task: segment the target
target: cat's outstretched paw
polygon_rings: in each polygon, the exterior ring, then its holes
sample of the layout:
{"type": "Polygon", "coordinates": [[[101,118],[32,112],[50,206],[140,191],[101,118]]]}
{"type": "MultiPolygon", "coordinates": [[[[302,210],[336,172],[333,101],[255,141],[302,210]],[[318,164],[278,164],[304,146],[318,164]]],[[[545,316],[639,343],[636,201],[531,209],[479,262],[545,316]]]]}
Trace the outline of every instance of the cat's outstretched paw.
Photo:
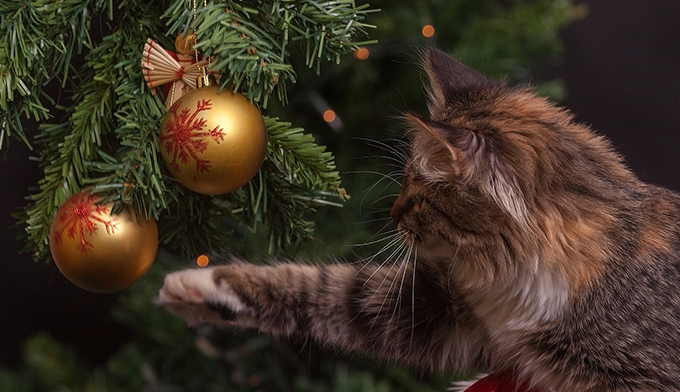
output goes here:
{"type": "Polygon", "coordinates": [[[172,313],[185,319],[189,325],[193,326],[205,323],[217,323],[235,321],[241,314],[245,315],[249,311],[226,282],[222,281],[217,285],[215,281],[212,267],[202,269],[188,269],[168,274],[155,302],[160,305],[164,306],[172,313]]]}

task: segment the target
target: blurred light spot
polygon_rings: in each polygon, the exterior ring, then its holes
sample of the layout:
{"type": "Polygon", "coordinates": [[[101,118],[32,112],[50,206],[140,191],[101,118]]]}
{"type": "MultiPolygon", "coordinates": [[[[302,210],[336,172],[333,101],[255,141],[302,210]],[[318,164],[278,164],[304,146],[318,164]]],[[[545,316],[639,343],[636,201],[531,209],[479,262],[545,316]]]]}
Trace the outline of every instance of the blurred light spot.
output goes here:
{"type": "Polygon", "coordinates": [[[331,108],[331,107],[324,97],[316,90],[309,91],[309,101],[317,112],[320,117],[329,125],[331,129],[338,133],[343,132],[343,125],[340,116],[335,113],[331,108]]]}
{"type": "Polygon", "coordinates": [[[428,24],[429,25],[425,25],[422,29],[422,35],[427,38],[429,38],[433,36],[435,32],[435,30],[433,26],[428,24]]]}
{"type": "Polygon", "coordinates": [[[357,59],[362,60],[366,60],[369,56],[369,51],[366,47],[362,47],[356,50],[355,49],[354,55],[357,59]]]}
{"type": "Polygon", "coordinates": [[[336,118],[336,114],[333,110],[329,109],[323,113],[323,118],[326,122],[330,123],[334,121],[336,118]]]}
{"type": "Polygon", "coordinates": [[[197,265],[201,267],[205,267],[208,265],[209,261],[209,260],[208,256],[204,255],[200,255],[197,259],[197,265]]]}
{"type": "Polygon", "coordinates": [[[259,377],[256,375],[251,375],[248,380],[249,385],[252,387],[257,387],[259,386],[261,382],[259,377]]]}

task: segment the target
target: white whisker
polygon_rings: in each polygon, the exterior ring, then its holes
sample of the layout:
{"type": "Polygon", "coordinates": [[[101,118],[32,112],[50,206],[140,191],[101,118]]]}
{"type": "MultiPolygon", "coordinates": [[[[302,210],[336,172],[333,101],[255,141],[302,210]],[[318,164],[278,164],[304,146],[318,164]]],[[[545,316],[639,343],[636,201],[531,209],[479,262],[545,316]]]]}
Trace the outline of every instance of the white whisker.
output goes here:
{"type": "MultiPolygon", "coordinates": [[[[373,292],[371,296],[364,304],[359,312],[357,312],[357,316],[365,311],[367,306],[371,303],[380,289],[383,285],[385,281],[389,276],[395,264],[391,264],[390,268],[381,282],[378,286],[373,292]]],[[[365,287],[366,285],[380,269],[382,269],[389,259],[388,257],[384,262],[377,266],[375,270],[366,280],[363,285],[365,287]]],[[[369,329],[370,332],[375,324],[376,320],[374,319],[373,323],[369,329]]],[[[402,243],[397,249],[401,248],[404,244],[402,243]]],[[[361,271],[367,265],[365,265],[358,271],[361,271]]]]}
{"type": "Polygon", "coordinates": [[[450,260],[447,276],[448,276],[447,285],[448,290],[450,295],[452,293],[451,284],[451,279],[453,274],[452,272],[454,267],[456,263],[457,255],[460,249],[461,245],[460,243],[459,243],[455,253],[454,254],[451,261],[450,260]]]}
{"type": "MultiPolygon", "coordinates": [[[[379,182],[370,187],[369,189],[362,199],[360,205],[360,210],[363,206],[363,204],[368,194],[374,187],[378,185],[380,181],[379,182]]],[[[379,191],[377,196],[379,196],[384,192],[386,191],[389,186],[390,188],[391,183],[388,183],[379,191]]],[[[378,199],[374,199],[371,203],[371,206],[373,206],[378,202],[384,199],[384,197],[379,197],[378,199]]]]}
{"type": "MultiPolygon", "coordinates": [[[[388,324],[391,324],[398,310],[401,310],[401,301],[403,293],[403,287],[408,269],[409,260],[413,249],[412,245],[409,245],[406,254],[403,258],[402,264],[404,268],[397,296],[392,315],[388,324]]],[[[398,271],[396,277],[397,277],[399,273],[399,269],[398,271]]]]}
{"type": "MultiPolygon", "coordinates": [[[[396,263],[389,263],[391,264],[389,269],[381,282],[375,290],[364,306],[361,311],[365,310],[366,306],[371,303],[377,294],[381,289],[386,281],[390,276],[393,269],[396,263]]],[[[376,269],[366,281],[364,285],[371,280],[374,275],[387,263],[390,262],[390,258],[397,253],[397,257],[402,254],[405,247],[405,243],[401,243],[399,247],[378,267],[376,269]]],[[[372,324],[370,330],[374,327],[379,315],[382,310],[391,290],[394,280],[393,280],[376,314],[372,324]]]]}
{"type": "MultiPolygon", "coordinates": [[[[391,145],[382,141],[372,139],[356,137],[355,139],[365,141],[369,146],[375,147],[391,154],[398,158],[404,160],[400,163],[404,164],[408,158],[407,152],[402,149],[391,145]]],[[[403,140],[395,139],[386,139],[389,141],[396,141],[401,147],[405,147],[406,145],[403,140]]]]}
{"type": "MultiPolygon", "coordinates": [[[[371,263],[378,256],[385,252],[396,245],[397,245],[397,249],[403,245],[403,242],[399,235],[393,235],[393,238],[377,252],[372,256],[362,259],[358,260],[353,264],[361,263],[365,263],[355,274],[355,275],[359,273],[371,263]]],[[[381,265],[385,264],[383,262],[381,265]]]]}
{"type": "Polygon", "coordinates": [[[391,220],[392,218],[388,216],[386,217],[370,219],[362,221],[351,223],[349,224],[358,225],[363,225],[369,223],[379,222],[382,221],[391,220]]]}
{"type": "MultiPolygon", "coordinates": [[[[401,187],[401,183],[395,176],[399,173],[396,171],[387,174],[376,172],[370,174],[380,174],[381,178],[373,184],[365,191],[360,203],[359,207],[360,211],[363,210],[363,206],[366,199],[370,193],[386,179],[390,180],[384,185],[382,190],[378,194],[379,197],[388,187],[394,183],[401,187]]],[[[371,204],[375,204],[374,200],[371,204]]]]}
{"type": "Polygon", "coordinates": [[[413,264],[412,282],[411,295],[412,304],[411,309],[411,328],[410,343],[412,343],[414,334],[415,324],[415,295],[416,281],[416,277],[417,259],[418,261],[417,252],[417,248],[416,246],[413,264]]]}
{"type": "MultiPolygon", "coordinates": [[[[406,265],[406,263],[399,263],[399,266],[387,290],[377,314],[381,313],[387,301],[391,296],[392,291],[394,287],[395,282],[398,280],[398,276],[400,272],[402,267],[406,265]]],[[[391,272],[393,268],[397,263],[394,263],[381,283],[378,289],[380,289],[391,272]]],[[[389,321],[385,325],[385,329],[389,326],[391,322],[395,312],[398,305],[397,301],[395,301],[393,314],[389,321]]],[[[405,244],[403,244],[397,257],[397,258],[401,258],[403,254],[407,249],[405,244]]],[[[377,316],[374,322],[377,320],[377,316]]]]}
{"type": "Polygon", "coordinates": [[[378,213],[382,212],[386,212],[391,211],[391,207],[389,208],[374,208],[373,211],[378,213]]]}
{"type": "Polygon", "coordinates": [[[362,156],[355,159],[374,159],[376,158],[383,159],[395,162],[395,164],[389,164],[396,167],[403,167],[405,162],[403,161],[401,157],[392,156],[386,155],[372,155],[368,156],[362,156]]]}
{"type": "MultiPolygon", "coordinates": [[[[385,237],[374,240],[369,239],[369,241],[361,243],[355,244],[347,245],[345,246],[354,247],[360,247],[370,245],[384,241],[391,237],[399,236],[398,229],[393,229],[381,234],[385,237]]],[[[375,237],[376,235],[372,236],[375,237]]]]}
{"type": "Polygon", "coordinates": [[[344,174],[370,174],[379,175],[384,178],[388,178],[389,179],[398,185],[401,185],[401,182],[397,180],[394,176],[398,174],[399,173],[395,171],[389,174],[391,174],[391,175],[375,171],[348,171],[343,173],[344,174]]]}
{"type": "MultiPolygon", "coordinates": [[[[369,280],[373,279],[372,278],[378,270],[388,263],[390,263],[391,259],[397,254],[401,252],[405,247],[405,243],[400,241],[400,239],[396,240],[400,242],[396,249],[389,254],[388,256],[380,265],[369,277],[365,283],[364,281],[364,286],[369,280]]],[[[361,268],[363,269],[365,266],[361,268]]]]}
{"type": "Polygon", "coordinates": [[[378,172],[360,171],[362,172],[356,171],[358,172],[347,172],[350,173],[354,173],[375,174],[381,176],[381,178],[368,188],[365,192],[359,203],[359,211],[363,210],[364,203],[369,194],[379,185],[385,180],[386,180],[387,178],[388,182],[378,194],[379,197],[392,183],[396,184],[401,187],[401,182],[395,177],[398,173],[395,171],[387,174],[378,172]]]}
{"type": "MultiPolygon", "coordinates": [[[[372,241],[380,235],[384,235],[382,239],[375,243],[382,241],[390,239],[391,237],[395,237],[399,230],[397,229],[390,230],[384,233],[382,232],[393,222],[388,221],[373,235],[369,238],[365,244],[372,244],[374,243],[369,241],[372,241]]],[[[354,248],[361,248],[361,244],[357,244],[353,245],[348,245],[352,251],[355,256],[357,256],[356,251],[355,253],[354,248]]],[[[364,261],[369,258],[364,258],[356,261],[359,262],[364,261]]],[[[377,253],[379,254],[384,248],[377,253]]]]}
{"type": "Polygon", "coordinates": [[[390,193],[392,194],[385,195],[378,198],[373,201],[373,205],[374,204],[385,199],[393,197],[395,198],[398,197],[399,193],[390,193]]]}

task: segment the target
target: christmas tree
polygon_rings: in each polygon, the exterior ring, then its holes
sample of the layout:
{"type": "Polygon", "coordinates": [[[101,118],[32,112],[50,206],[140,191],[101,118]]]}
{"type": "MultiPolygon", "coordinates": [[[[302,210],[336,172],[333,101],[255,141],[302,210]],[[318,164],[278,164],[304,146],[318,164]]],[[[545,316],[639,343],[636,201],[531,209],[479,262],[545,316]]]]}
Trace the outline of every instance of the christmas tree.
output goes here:
{"type": "MultiPolygon", "coordinates": [[[[0,1],[0,145],[7,150],[17,140],[32,146],[45,174],[18,220],[27,233],[24,241],[36,260],[50,260],[47,236],[57,210],[70,195],[89,187],[118,213],[130,205],[139,216],[159,221],[161,249],[154,265],[145,277],[120,296],[112,316],[134,332],[134,338],[103,364],[90,365],[45,334],[26,342],[24,369],[0,373],[1,390],[159,390],[318,390],[322,391],[443,390],[450,375],[416,375],[396,365],[375,363],[371,358],[331,356],[307,342],[274,342],[265,337],[205,327],[195,332],[151,304],[165,272],[207,254],[211,260],[235,252],[255,261],[280,254],[303,259],[369,257],[385,245],[380,235],[358,250],[344,245],[364,242],[387,224],[390,196],[399,190],[389,158],[399,153],[399,132],[390,119],[401,110],[424,110],[417,58],[418,48],[436,44],[491,77],[508,77],[512,83],[528,83],[541,67],[560,58],[559,30],[582,12],[568,1],[373,1],[370,6],[349,1],[151,1],[46,1],[0,1]],[[220,76],[220,86],[239,92],[261,108],[269,139],[266,158],[259,173],[241,189],[217,197],[190,192],[174,180],[161,159],[159,131],[165,110],[163,89],[147,87],[142,67],[144,42],[150,37],[164,48],[173,49],[175,35],[194,33],[200,58],[210,60],[209,69],[220,76]],[[41,123],[38,133],[25,132],[23,122],[29,117],[41,123]],[[46,93],[55,84],[58,97],[46,93]],[[343,184],[336,166],[345,172],[343,184]],[[355,197],[348,200],[346,186],[355,197]]],[[[558,81],[548,80],[536,87],[543,93],[558,99],[564,94],[558,81]]]]}

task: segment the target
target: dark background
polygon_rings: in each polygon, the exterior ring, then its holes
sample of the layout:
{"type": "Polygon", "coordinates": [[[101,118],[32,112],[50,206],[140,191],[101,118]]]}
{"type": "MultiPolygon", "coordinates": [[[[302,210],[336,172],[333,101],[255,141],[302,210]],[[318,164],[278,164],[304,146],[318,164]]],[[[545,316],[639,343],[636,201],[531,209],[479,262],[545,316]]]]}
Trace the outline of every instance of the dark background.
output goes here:
{"type": "MultiPolygon", "coordinates": [[[[582,120],[610,138],[636,173],[645,181],[680,190],[680,171],[676,162],[676,151],[680,150],[680,64],[680,3],[676,0],[653,1],[625,0],[587,0],[591,12],[586,18],[573,24],[563,32],[565,54],[558,72],[565,82],[569,96],[564,104],[582,120]]],[[[85,292],[68,283],[53,265],[36,264],[26,255],[19,255],[20,244],[15,239],[18,231],[10,214],[25,204],[24,198],[39,179],[40,171],[35,163],[26,161],[27,147],[13,141],[6,160],[0,160],[0,250],[3,257],[0,261],[0,366],[17,366],[20,362],[20,348],[23,340],[38,331],[46,330],[58,340],[73,344],[84,358],[97,362],[104,360],[127,338],[126,331],[109,320],[108,309],[116,295],[98,295],[85,292]]]]}
{"type": "Polygon", "coordinates": [[[680,31],[680,2],[673,0],[654,1],[616,0],[595,0],[586,2],[590,7],[590,16],[566,29],[563,35],[566,50],[561,69],[569,96],[564,104],[574,112],[580,120],[590,124],[597,130],[610,138],[634,171],[645,181],[680,190],[680,172],[677,157],[680,146],[680,31]]]}

